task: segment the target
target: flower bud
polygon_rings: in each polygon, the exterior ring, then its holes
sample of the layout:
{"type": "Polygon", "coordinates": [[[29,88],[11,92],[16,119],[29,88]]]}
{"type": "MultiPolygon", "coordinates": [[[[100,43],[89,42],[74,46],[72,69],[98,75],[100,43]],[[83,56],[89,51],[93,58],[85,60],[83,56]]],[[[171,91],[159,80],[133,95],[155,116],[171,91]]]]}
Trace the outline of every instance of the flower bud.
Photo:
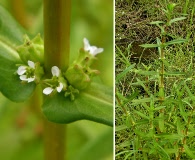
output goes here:
{"type": "Polygon", "coordinates": [[[27,35],[24,35],[24,44],[18,47],[17,48],[18,53],[22,61],[25,63],[29,60],[30,60],[36,63],[37,62],[41,63],[42,64],[43,64],[44,56],[44,50],[43,41],[40,36],[40,34],[39,34],[33,39],[31,41],[27,35]]]}
{"type": "Polygon", "coordinates": [[[75,65],[69,67],[65,73],[65,76],[68,81],[74,88],[79,89],[81,90],[86,88],[90,84],[90,80],[91,81],[86,69],[79,65],[75,64],[75,65]]]}

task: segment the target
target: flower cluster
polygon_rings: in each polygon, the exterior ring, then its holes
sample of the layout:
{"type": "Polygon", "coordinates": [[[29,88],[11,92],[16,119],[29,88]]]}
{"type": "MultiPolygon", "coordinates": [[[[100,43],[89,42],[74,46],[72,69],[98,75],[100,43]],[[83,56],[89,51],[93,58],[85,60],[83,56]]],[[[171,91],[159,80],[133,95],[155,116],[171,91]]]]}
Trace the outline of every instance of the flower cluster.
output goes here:
{"type": "Polygon", "coordinates": [[[98,70],[91,69],[91,65],[96,58],[95,56],[100,53],[103,52],[103,48],[98,48],[95,46],[91,46],[86,38],[83,39],[84,45],[84,49],[82,49],[80,50],[78,58],[73,62],[66,71],[65,74],[65,76],[69,83],[74,87],[80,90],[82,90],[88,87],[90,83],[92,78],[96,75],[100,73],[99,72],[98,70]]]}
{"type": "MultiPolygon", "coordinates": [[[[48,95],[52,95],[52,94],[64,92],[64,96],[66,97],[70,96],[70,99],[73,100],[75,99],[75,95],[79,93],[79,90],[83,90],[83,89],[87,88],[91,81],[91,78],[99,73],[99,72],[100,71],[91,69],[90,67],[94,60],[96,55],[102,52],[103,52],[103,48],[98,48],[95,46],[91,46],[86,38],[84,38],[83,40],[84,46],[84,48],[80,50],[78,58],[74,61],[72,65],[69,66],[67,70],[63,72],[56,66],[51,67],[52,78],[43,80],[42,81],[46,86],[48,86],[43,89],[43,94],[48,95]]],[[[38,62],[34,62],[30,60],[27,61],[28,65],[22,65],[18,67],[17,73],[19,76],[20,80],[21,80],[28,83],[34,82],[39,83],[43,75],[44,74],[43,69],[38,62]]],[[[23,51],[22,47],[19,49],[23,51]]],[[[37,38],[35,41],[37,44],[37,38]]]]}

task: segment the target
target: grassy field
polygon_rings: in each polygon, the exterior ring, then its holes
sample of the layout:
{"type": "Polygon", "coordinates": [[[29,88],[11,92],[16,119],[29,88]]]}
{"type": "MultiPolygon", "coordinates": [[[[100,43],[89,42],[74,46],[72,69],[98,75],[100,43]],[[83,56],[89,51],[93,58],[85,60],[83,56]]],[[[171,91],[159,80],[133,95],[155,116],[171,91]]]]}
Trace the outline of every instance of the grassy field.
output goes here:
{"type": "Polygon", "coordinates": [[[122,160],[126,159],[131,160],[170,160],[190,160],[195,159],[195,82],[194,78],[195,74],[194,70],[195,64],[194,37],[195,21],[194,17],[195,1],[189,0],[116,0],[116,9],[115,13],[116,29],[115,39],[116,45],[116,58],[115,62],[116,74],[116,96],[115,123],[116,127],[115,132],[115,144],[116,160],[122,160]]]}

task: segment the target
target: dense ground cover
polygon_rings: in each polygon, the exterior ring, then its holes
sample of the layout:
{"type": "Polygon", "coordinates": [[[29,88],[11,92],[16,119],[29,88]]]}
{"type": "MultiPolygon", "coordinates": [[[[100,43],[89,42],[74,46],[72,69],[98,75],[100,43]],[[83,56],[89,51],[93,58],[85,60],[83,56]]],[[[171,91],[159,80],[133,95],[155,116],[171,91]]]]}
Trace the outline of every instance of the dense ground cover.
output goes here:
{"type": "Polygon", "coordinates": [[[139,0],[125,1],[117,0],[115,13],[116,17],[116,59],[115,63],[116,71],[116,116],[115,151],[117,160],[128,159],[150,159],[154,160],[161,159],[165,160],[170,159],[195,159],[195,142],[194,138],[195,134],[194,111],[195,100],[194,91],[195,87],[194,74],[194,10],[195,2],[187,0],[186,1],[176,0],[172,1],[162,0],[139,0]],[[170,3],[176,3],[176,5],[171,13],[170,9],[170,3]],[[139,46],[142,44],[153,44],[147,45],[139,46]],[[150,24],[155,21],[155,25],[150,24]]]}

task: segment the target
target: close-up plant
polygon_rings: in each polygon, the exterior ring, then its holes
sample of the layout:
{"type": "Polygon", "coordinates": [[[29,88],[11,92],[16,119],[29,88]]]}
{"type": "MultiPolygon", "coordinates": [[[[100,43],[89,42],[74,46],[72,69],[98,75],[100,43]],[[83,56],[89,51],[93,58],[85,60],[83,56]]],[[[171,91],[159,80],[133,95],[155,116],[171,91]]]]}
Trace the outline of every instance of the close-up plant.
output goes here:
{"type": "MultiPolygon", "coordinates": [[[[152,1],[151,5],[145,1],[134,1],[130,4],[132,8],[131,13],[137,15],[130,17],[128,22],[122,23],[123,31],[120,27],[121,24],[117,23],[116,44],[116,110],[115,124],[116,126],[115,137],[116,141],[115,143],[116,159],[141,159],[145,160],[149,159],[154,160],[159,159],[166,160],[171,159],[180,160],[195,159],[194,120],[194,84],[194,42],[194,33],[192,28],[194,27],[194,2],[184,1],[177,1],[173,2],[169,1],[152,1]],[[137,26],[130,21],[133,17],[137,26]]],[[[121,20],[123,16],[131,16],[125,10],[129,3],[123,2],[118,2],[117,7],[116,21],[121,20]]]]}
{"type": "Polygon", "coordinates": [[[113,0],[88,2],[65,0],[36,0],[32,2],[25,0],[0,1],[0,89],[1,93],[0,98],[1,103],[0,108],[1,121],[0,126],[2,131],[0,134],[0,158],[5,160],[30,159],[60,160],[69,159],[81,160],[94,159],[113,159],[113,153],[113,80],[113,19],[111,18],[113,14],[113,0]]]}

